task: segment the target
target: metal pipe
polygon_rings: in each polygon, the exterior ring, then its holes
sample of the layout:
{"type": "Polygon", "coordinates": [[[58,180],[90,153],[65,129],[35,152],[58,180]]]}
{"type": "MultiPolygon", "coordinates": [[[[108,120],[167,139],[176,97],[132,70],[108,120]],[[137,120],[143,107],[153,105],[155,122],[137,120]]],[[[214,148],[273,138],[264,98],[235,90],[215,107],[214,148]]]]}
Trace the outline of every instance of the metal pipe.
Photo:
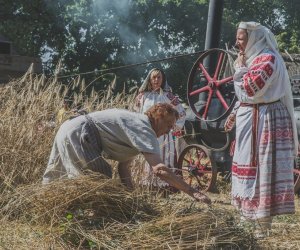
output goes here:
{"type": "MultiPolygon", "coordinates": [[[[205,50],[211,49],[214,48],[218,48],[220,40],[221,24],[222,21],[223,7],[224,0],[210,0],[209,5],[207,23],[206,35],[205,44],[205,50]]],[[[210,76],[213,77],[217,62],[217,55],[209,55],[204,59],[203,64],[210,76]]],[[[202,103],[208,98],[207,93],[201,93],[199,96],[199,104],[201,108],[202,103]]],[[[220,113],[219,109],[222,109],[221,105],[218,106],[216,112],[220,113]]]]}
{"type": "Polygon", "coordinates": [[[217,48],[219,47],[220,37],[222,18],[223,12],[223,8],[224,0],[210,0],[209,4],[209,8],[207,22],[206,36],[205,45],[205,50],[213,48],[217,48]]]}

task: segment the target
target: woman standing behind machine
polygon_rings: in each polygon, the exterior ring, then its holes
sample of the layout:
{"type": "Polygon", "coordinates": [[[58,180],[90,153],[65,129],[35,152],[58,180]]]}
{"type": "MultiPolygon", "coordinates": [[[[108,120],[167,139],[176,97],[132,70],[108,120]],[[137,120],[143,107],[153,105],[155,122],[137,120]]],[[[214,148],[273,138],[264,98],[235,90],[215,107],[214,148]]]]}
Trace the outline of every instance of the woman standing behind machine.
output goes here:
{"type": "MultiPolygon", "coordinates": [[[[174,128],[169,133],[158,138],[160,146],[161,157],[165,165],[169,166],[175,173],[177,166],[177,154],[175,144],[174,135],[179,134],[184,126],[186,113],[183,107],[180,103],[178,97],[173,94],[171,88],[167,83],[166,77],[164,72],[157,68],[153,68],[148,74],[141,87],[140,87],[138,96],[136,97],[135,110],[141,113],[145,113],[149,108],[158,103],[167,103],[172,104],[174,108],[178,111],[179,117],[174,128]]],[[[147,186],[159,188],[167,188],[169,185],[165,182],[155,177],[152,172],[150,167],[147,162],[144,168],[144,172],[142,177],[141,184],[147,186]]]]}

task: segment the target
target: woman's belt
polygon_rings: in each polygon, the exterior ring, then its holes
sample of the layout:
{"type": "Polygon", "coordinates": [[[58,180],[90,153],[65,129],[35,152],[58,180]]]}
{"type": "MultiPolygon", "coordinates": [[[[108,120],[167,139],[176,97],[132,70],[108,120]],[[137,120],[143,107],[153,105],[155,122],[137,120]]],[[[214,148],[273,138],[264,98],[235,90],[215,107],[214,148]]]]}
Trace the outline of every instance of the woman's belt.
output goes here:
{"type": "Polygon", "coordinates": [[[253,103],[255,104],[247,103],[242,103],[241,101],[240,106],[244,107],[248,107],[248,106],[252,107],[257,106],[261,106],[273,104],[281,101],[279,100],[277,100],[272,102],[266,103],[253,103]]]}

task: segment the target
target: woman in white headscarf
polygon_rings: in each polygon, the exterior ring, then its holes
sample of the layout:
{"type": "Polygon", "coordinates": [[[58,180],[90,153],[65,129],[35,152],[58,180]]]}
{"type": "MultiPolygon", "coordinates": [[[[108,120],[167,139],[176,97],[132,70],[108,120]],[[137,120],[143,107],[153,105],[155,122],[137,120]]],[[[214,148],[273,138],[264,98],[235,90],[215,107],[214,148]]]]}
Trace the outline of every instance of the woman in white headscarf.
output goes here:
{"type": "MultiPolygon", "coordinates": [[[[178,96],[173,95],[171,87],[168,84],[164,72],[161,69],[155,68],[151,69],[139,90],[139,93],[136,99],[135,108],[136,112],[145,113],[149,108],[158,103],[167,103],[172,104],[174,108],[178,111],[179,115],[179,119],[177,121],[175,126],[172,131],[158,138],[160,146],[161,157],[164,163],[171,168],[175,172],[177,165],[177,152],[176,152],[174,135],[179,133],[184,125],[186,113],[182,105],[180,104],[178,96]]],[[[165,188],[170,186],[165,182],[154,176],[150,167],[147,162],[145,165],[144,171],[141,182],[142,185],[155,187],[160,188],[165,188]]]]}
{"type": "Polygon", "coordinates": [[[276,215],[294,213],[293,165],[298,145],[297,133],[294,119],[291,87],[287,70],[278,49],[274,35],[269,29],[255,22],[241,22],[237,28],[236,43],[240,50],[235,64],[234,85],[236,94],[238,98],[238,102],[233,112],[225,124],[225,129],[230,130],[236,121],[236,141],[232,169],[232,202],[241,212],[243,218],[256,221],[260,235],[265,236],[271,228],[272,217],[276,215]]]}

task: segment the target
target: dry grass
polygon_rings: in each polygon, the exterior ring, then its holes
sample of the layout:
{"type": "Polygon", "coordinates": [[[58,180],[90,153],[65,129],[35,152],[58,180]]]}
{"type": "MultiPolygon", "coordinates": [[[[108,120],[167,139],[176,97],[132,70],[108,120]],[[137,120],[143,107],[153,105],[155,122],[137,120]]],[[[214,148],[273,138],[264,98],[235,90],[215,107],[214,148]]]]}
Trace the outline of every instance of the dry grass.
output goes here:
{"type": "Polygon", "coordinates": [[[260,246],[265,249],[300,249],[300,236],[299,232],[300,224],[300,202],[299,197],[296,201],[296,215],[283,215],[276,217],[273,221],[272,229],[272,233],[270,237],[263,239],[259,241],[260,246]]]}
{"type": "MultiPolygon", "coordinates": [[[[52,126],[53,114],[56,114],[62,105],[64,96],[68,95],[74,88],[78,91],[73,100],[75,105],[81,104],[90,111],[114,107],[132,109],[134,94],[128,95],[122,93],[115,96],[108,95],[109,91],[98,93],[93,91],[87,95],[85,83],[79,79],[72,80],[68,86],[59,84],[56,78],[49,79],[29,73],[22,78],[12,81],[0,90],[0,137],[1,141],[0,164],[0,249],[259,249],[299,249],[300,239],[298,232],[300,225],[299,204],[296,215],[282,216],[275,219],[273,236],[257,241],[253,236],[252,229],[238,226],[238,215],[229,203],[228,185],[219,181],[219,194],[211,194],[212,198],[221,202],[214,203],[211,207],[193,202],[191,198],[183,194],[173,194],[166,198],[149,194],[148,190],[138,189],[131,194],[121,185],[116,174],[112,180],[101,176],[84,176],[78,179],[58,181],[44,186],[40,184],[57,128],[52,126]]],[[[135,182],[138,182],[139,174],[142,158],[138,157],[134,164],[135,182]]]]}
{"type": "Polygon", "coordinates": [[[56,78],[46,79],[42,76],[35,76],[28,73],[22,78],[11,82],[1,89],[0,93],[1,97],[0,102],[0,120],[1,124],[0,129],[1,146],[0,155],[0,177],[1,189],[12,189],[16,186],[22,184],[29,184],[35,182],[40,182],[42,174],[46,165],[53,141],[54,136],[57,128],[53,128],[49,125],[54,121],[54,116],[63,105],[63,100],[74,88],[79,89],[77,94],[74,94],[74,106],[81,105],[90,111],[106,109],[110,107],[125,108],[129,108],[133,101],[134,95],[125,95],[121,93],[113,97],[107,96],[106,92],[97,93],[92,90],[87,98],[86,88],[84,82],[79,79],[70,82],[68,86],[57,83],[56,78]],[[38,130],[42,127],[42,131],[38,130]]]}
{"type": "MultiPolygon", "coordinates": [[[[116,180],[111,180],[98,176],[84,176],[76,179],[59,181],[44,186],[40,185],[28,185],[24,187],[17,188],[12,192],[1,197],[1,224],[16,227],[14,235],[15,238],[19,234],[18,243],[25,248],[29,240],[39,248],[39,241],[45,249],[52,245],[67,248],[89,248],[92,244],[98,248],[115,249],[174,249],[215,248],[226,247],[230,248],[247,247],[255,243],[254,238],[248,233],[236,227],[235,213],[226,211],[223,207],[214,206],[210,208],[201,204],[195,204],[193,200],[188,197],[179,195],[165,199],[149,197],[139,192],[130,193],[116,180]]],[[[3,236],[2,243],[12,248],[16,241],[10,242],[10,235],[3,236]]]]}
{"type": "Polygon", "coordinates": [[[130,221],[137,211],[142,211],[146,214],[155,215],[155,210],[144,203],[142,198],[129,193],[119,181],[115,179],[109,179],[104,176],[94,175],[91,175],[71,180],[60,180],[47,185],[37,184],[17,188],[12,192],[5,194],[1,197],[1,214],[3,219],[13,220],[17,219],[29,222],[32,224],[38,224],[58,225],[61,221],[65,219],[67,215],[85,218],[97,220],[104,218],[109,218],[109,220],[130,221]]]}

